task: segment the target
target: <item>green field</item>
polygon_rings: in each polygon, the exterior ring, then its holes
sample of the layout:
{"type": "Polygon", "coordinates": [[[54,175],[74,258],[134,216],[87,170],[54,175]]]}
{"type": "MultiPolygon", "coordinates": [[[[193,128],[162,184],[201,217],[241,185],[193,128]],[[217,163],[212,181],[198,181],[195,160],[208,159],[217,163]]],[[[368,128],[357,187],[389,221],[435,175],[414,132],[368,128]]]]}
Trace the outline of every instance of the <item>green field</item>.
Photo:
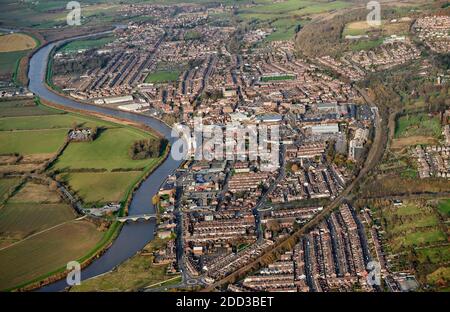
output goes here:
{"type": "Polygon", "coordinates": [[[72,169],[89,168],[105,169],[109,170],[117,168],[144,168],[152,162],[148,159],[142,160],[133,160],[129,155],[129,149],[135,140],[148,139],[150,135],[138,130],[127,128],[109,128],[101,132],[97,139],[92,142],[82,142],[70,143],[63,153],[58,159],[54,167],[56,169],[62,170],[68,168],[72,169]]]}
{"type": "Polygon", "coordinates": [[[0,77],[7,77],[11,79],[12,78],[17,67],[18,63],[22,57],[24,57],[29,52],[27,49],[26,51],[4,52],[0,53],[0,77]]]}
{"type": "Polygon", "coordinates": [[[74,124],[80,127],[103,127],[109,125],[108,123],[98,122],[100,121],[69,114],[62,114],[58,115],[48,115],[38,116],[18,117],[0,118],[0,131],[11,130],[27,130],[50,129],[62,128],[67,130],[72,128],[74,124]]]}
{"type": "Polygon", "coordinates": [[[440,124],[439,117],[435,116],[430,116],[426,114],[422,113],[420,114],[408,115],[400,117],[397,121],[396,125],[395,134],[395,138],[414,136],[429,136],[437,138],[441,135],[441,128],[440,124]]]}
{"type": "MultiPolygon", "coordinates": [[[[131,168],[135,171],[109,172],[63,172],[58,175],[85,203],[99,205],[110,202],[124,202],[130,194],[133,187],[145,173],[160,162],[160,158],[133,161],[128,154],[129,147],[137,140],[149,138],[153,135],[136,128],[75,113],[68,113],[42,105],[36,106],[32,100],[20,101],[0,102],[0,113],[8,110],[8,117],[0,118],[0,150],[5,163],[18,160],[10,153],[18,153],[24,156],[24,160],[40,162],[37,166],[60,148],[66,140],[67,130],[75,125],[83,127],[98,127],[99,135],[93,142],[70,143],[57,162],[58,169],[79,169],[88,171],[93,168],[105,168],[109,170],[121,168],[131,168]]],[[[28,181],[0,209],[0,289],[6,289],[30,283],[33,279],[43,279],[64,267],[68,261],[80,259],[82,262],[102,248],[117,232],[118,224],[114,223],[105,234],[89,221],[74,221],[76,215],[71,207],[62,201],[55,191],[46,185],[28,181]]],[[[16,183],[11,180],[0,179],[0,191],[3,195],[16,183]]],[[[28,166],[19,162],[18,167],[28,166]]]]}
{"type": "Polygon", "coordinates": [[[85,206],[91,205],[100,205],[111,202],[118,202],[123,201],[128,189],[137,182],[137,180],[142,174],[141,172],[133,171],[131,172],[120,172],[82,173],[67,173],[61,174],[61,179],[69,185],[70,189],[74,192],[86,203],[85,206]]]}
{"type": "Polygon", "coordinates": [[[115,40],[114,36],[109,36],[105,37],[85,40],[79,40],[73,41],[65,45],[59,49],[59,51],[68,53],[80,51],[78,50],[84,50],[96,48],[100,48],[104,46],[109,43],[113,42],[115,40]]]}
{"type": "Polygon", "coordinates": [[[0,101],[0,117],[9,117],[32,116],[40,116],[47,115],[60,114],[63,112],[36,103],[35,100],[29,99],[23,100],[14,100],[0,101]]]}
{"type": "Polygon", "coordinates": [[[273,76],[261,77],[261,81],[264,82],[278,81],[289,80],[294,80],[295,78],[295,76],[289,75],[282,75],[280,76],[273,76]]]}
{"type": "Polygon", "coordinates": [[[13,239],[22,239],[27,236],[50,227],[75,218],[72,207],[62,202],[60,196],[55,192],[50,190],[48,185],[31,182],[27,182],[7,202],[5,206],[0,209],[0,234],[3,238],[7,237],[13,239]]]}
{"type": "Polygon", "coordinates": [[[26,240],[7,249],[0,250],[0,290],[8,289],[23,284],[40,277],[61,267],[65,267],[68,262],[81,258],[94,248],[101,239],[103,233],[97,230],[95,225],[86,221],[72,221],[26,240]]]}
{"type": "MultiPolygon", "coordinates": [[[[143,251],[147,254],[137,254],[117,267],[118,268],[112,272],[84,281],[81,285],[73,287],[70,291],[80,292],[93,291],[136,291],[141,288],[167,280],[175,277],[178,275],[167,275],[165,273],[167,265],[161,264],[153,264],[153,256],[151,252],[165,245],[165,241],[160,239],[155,239],[146,246],[143,251]]],[[[174,279],[174,283],[180,280],[178,279],[174,279]]]]}
{"type": "Polygon", "coordinates": [[[260,0],[255,2],[262,4],[257,6],[249,8],[244,8],[239,11],[240,16],[245,19],[252,19],[265,20],[279,17],[294,16],[301,16],[325,12],[345,8],[351,4],[341,1],[336,1],[332,2],[324,1],[291,0],[275,3],[271,1],[260,0]]]}
{"type": "Polygon", "coordinates": [[[55,153],[63,144],[67,135],[67,130],[63,129],[53,129],[49,130],[41,130],[19,131],[10,132],[8,131],[0,131],[0,154],[17,153],[24,155],[37,154],[46,154],[55,153]]]}
{"type": "Polygon", "coordinates": [[[158,71],[151,73],[146,77],[145,82],[148,83],[165,83],[175,81],[177,80],[180,74],[180,71],[175,71],[177,70],[172,71],[168,71],[162,70],[163,71],[158,71]]]}
{"type": "MultiPolygon", "coordinates": [[[[20,179],[21,178],[3,178],[5,179],[0,179],[0,203],[4,198],[4,196],[8,193],[10,189],[19,183],[20,179]]],[[[0,228],[1,230],[1,225],[0,228]]],[[[1,209],[0,211],[1,213],[1,209]]]]}
{"type": "Polygon", "coordinates": [[[450,216],[450,199],[446,199],[441,201],[440,202],[438,206],[439,211],[443,214],[447,216],[450,216]]]}
{"type": "Polygon", "coordinates": [[[450,261],[450,245],[446,245],[448,246],[443,246],[433,247],[418,249],[416,251],[421,262],[431,262],[432,264],[436,264],[445,263],[449,261],[450,261]]]}
{"type": "Polygon", "coordinates": [[[351,44],[350,47],[352,51],[356,51],[369,50],[373,49],[379,46],[383,43],[383,39],[381,37],[380,39],[368,40],[359,40],[356,42],[351,44]]]}

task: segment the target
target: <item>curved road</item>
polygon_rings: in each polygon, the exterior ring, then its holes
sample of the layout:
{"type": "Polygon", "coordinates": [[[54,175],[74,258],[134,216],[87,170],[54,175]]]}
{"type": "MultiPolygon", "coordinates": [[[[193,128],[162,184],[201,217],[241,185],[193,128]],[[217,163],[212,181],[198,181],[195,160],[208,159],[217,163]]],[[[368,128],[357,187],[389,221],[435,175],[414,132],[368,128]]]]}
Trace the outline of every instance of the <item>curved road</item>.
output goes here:
{"type": "MultiPolygon", "coordinates": [[[[72,40],[101,35],[109,32],[104,32],[95,34],[76,37],[48,44],[39,49],[31,58],[28,75],[29,79],[29,89],[35,94],[41,98],[68,108],[103,114],[107,116],[115,117],[143,124],[164,135],[172,145],[176,139],[171,137],[171,128],[162,122],[149,116],[133,114],[104,107],[86,104],[64,97],[49,90],[45,83],[45,79],[47,68],[48,58],[53,48],[72,40]]],[[[82,280],[102,274],[109,271],[138,252],[154,237],[155,220],[146,222],[125,223],[119,235],[107,251],[83,270],[81,276],[82,280]]],[[[156,194],[168,175],[172,174],[180,165],[181,161],[175,160],[169,155],[165,161],[145,180],[134,194],[129,209],[129,215],[136,215],[156,212],[150,199],[156,194]]],[[[60,291],[65,289],[67,285],[65,280],[61,280],[43,287],[39,291],[60,291]]]]}

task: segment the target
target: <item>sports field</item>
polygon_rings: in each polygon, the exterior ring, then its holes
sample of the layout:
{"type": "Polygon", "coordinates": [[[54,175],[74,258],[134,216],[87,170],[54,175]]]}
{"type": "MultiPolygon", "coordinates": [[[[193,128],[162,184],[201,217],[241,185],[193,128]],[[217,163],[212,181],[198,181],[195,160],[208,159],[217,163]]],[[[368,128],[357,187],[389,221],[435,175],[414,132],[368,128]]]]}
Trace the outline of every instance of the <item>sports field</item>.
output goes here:
{"type": "Polygon", "coordinates": [[[175,71],[158,71],[151,73],[146,77],[145,82],[148,83],[164,83],[168,82],[175,81],[177,80],[181,72],[173,70],[175,71]]]}

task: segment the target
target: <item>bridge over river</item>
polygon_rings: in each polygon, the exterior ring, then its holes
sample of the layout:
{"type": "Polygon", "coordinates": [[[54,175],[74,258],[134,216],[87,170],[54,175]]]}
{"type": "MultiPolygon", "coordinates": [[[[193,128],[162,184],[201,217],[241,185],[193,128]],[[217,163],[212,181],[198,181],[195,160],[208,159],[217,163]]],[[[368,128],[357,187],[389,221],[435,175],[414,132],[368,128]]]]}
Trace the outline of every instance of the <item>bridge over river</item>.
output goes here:
{"type": "Polygon", "coordinates": [[[117,218],[118,221],[123,223],[129,221],[137,222],[137,221],[141,220],[145,220],[147,221],[151,219],[156,219],[156,214],[141,214],[139,215],[135,215],[120,217],[117,218]]]}

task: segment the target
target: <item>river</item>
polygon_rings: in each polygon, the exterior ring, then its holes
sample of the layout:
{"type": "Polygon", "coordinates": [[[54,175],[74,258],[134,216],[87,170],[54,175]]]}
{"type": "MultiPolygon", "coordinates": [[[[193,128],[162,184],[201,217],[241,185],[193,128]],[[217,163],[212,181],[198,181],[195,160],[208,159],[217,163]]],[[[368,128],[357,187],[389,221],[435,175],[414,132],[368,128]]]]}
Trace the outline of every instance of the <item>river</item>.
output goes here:
{"type": "MultiPolygon", "coordinates": [[[[28,75],[29,81],[29,89],[39,97],[65,107],[90,112],[100,113],[107,116],[116,117],[143,124],[164,135],[172,145],[175,139],[171,137],[171,128],[162,122],[150,116],[133,114],[104,107],[85,104],[62,96],[49,90],[44,83],[47,69],[48,58],[53,48],[66,42],[95,35],[88,35],[64,40],[48,44],[40,48],[31,58],[28,75]]],[[[111,246],[104,254],[94,261],[81,272],[81,280],[87,279],[107,272],[134,255],[146,245],[154,236],[155,220],[145,222],[131,223],[125,223],[116,239],[111,246]]],[[[135,215],[156,212],[151,200],[169,174],[172,174],[180,165],[182,161],[175,160],[170,156],[144,181],[134,194],[129,209],[129,215],[135,215]]],[[[63,291],[67,286],[65,279],[40,288],[39,291],[63,291]]],[[[108,32],[103,32],[96,35],[104,34],[108,32]]]]}

